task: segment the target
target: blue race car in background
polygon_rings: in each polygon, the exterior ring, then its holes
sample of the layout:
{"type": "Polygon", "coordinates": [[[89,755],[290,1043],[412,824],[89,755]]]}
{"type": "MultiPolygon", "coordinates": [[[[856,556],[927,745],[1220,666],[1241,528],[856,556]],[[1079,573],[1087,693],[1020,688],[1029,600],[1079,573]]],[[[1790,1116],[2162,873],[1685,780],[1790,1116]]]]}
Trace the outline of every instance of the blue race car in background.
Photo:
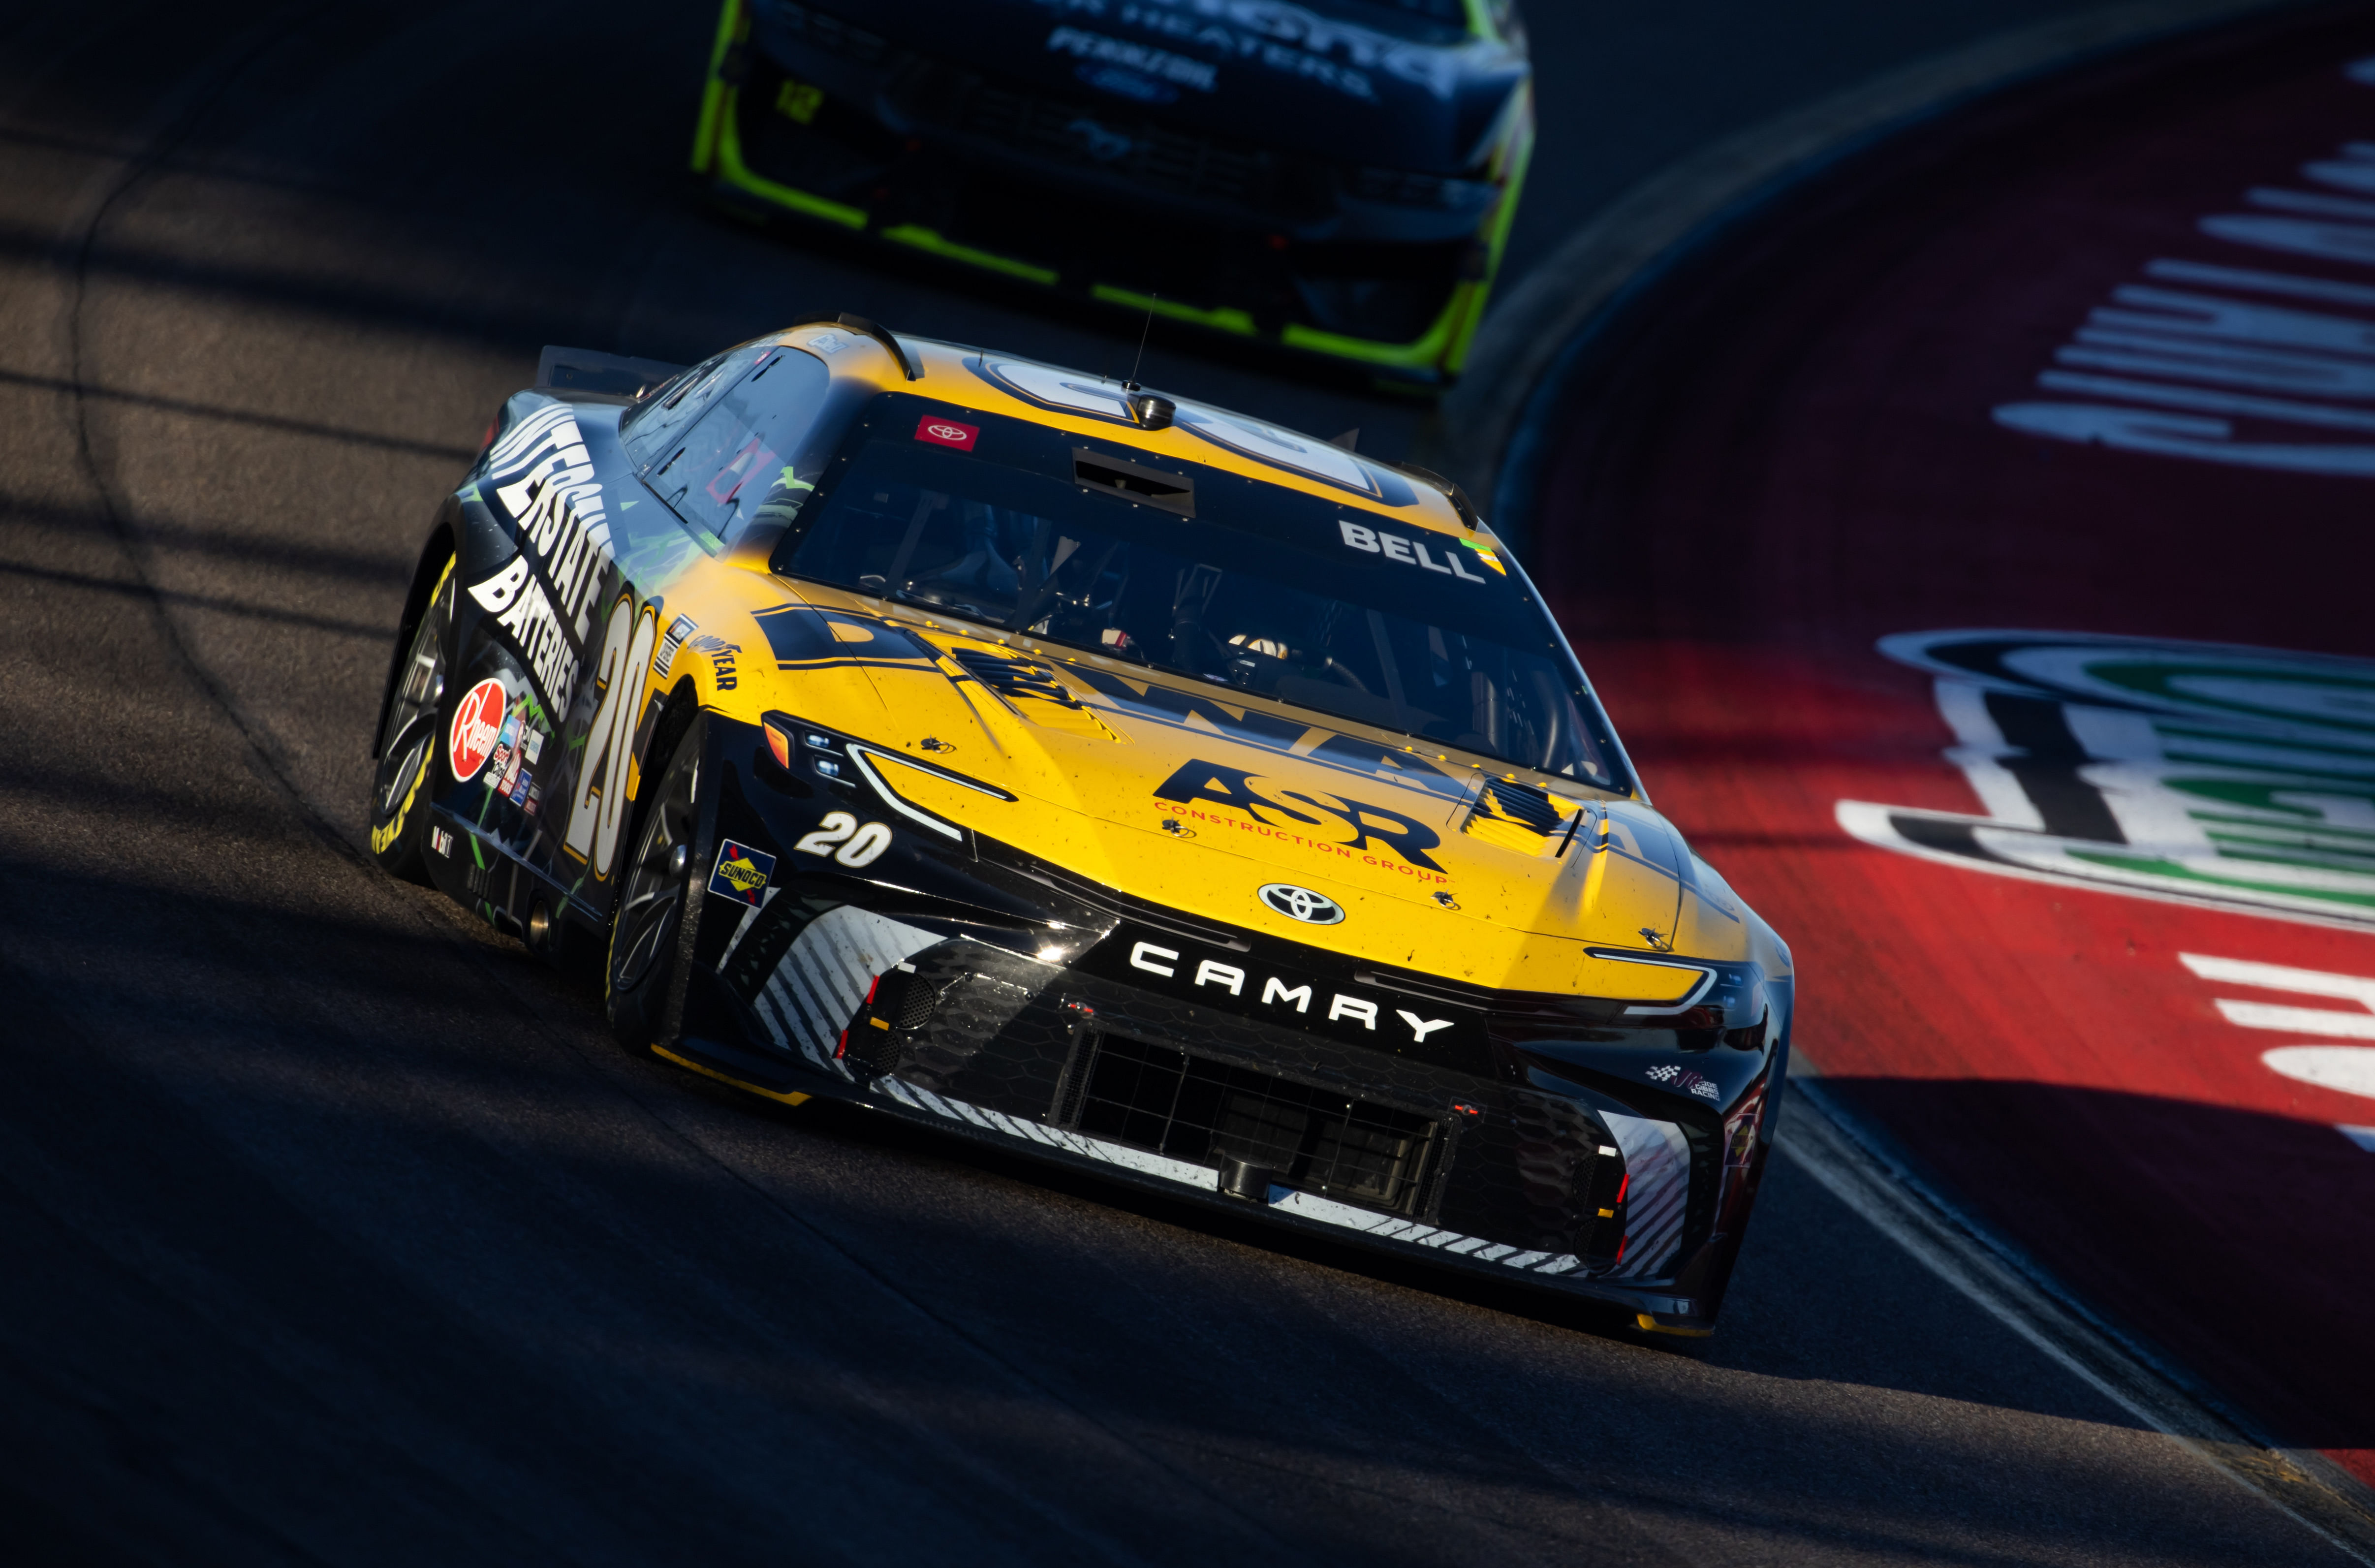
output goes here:
{"type": "Polygon", "coordinates": [[[1395,383],[1444,383],[1459,373],[1495,274],[1534,138],[1530,65],[1513,0],[725,0],[691,161],[719,197],[748,210],[798,216],[1066,293],[1359,366],[1395,383]]]}

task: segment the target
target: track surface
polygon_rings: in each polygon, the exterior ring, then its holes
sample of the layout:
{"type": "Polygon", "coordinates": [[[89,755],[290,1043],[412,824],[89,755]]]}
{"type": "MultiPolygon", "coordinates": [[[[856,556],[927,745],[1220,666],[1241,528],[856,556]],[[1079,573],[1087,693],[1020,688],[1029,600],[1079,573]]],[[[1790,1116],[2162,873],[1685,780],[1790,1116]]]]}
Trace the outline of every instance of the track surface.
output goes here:
{"type": "MultiPolygon", "coordinates": [[[[545,340],[683,358],[820,305],[1093,365],[1127,345],[859,255],[785,246],[687,209],[675,173],[709,17],[621,6],[382,9],[180,6],[0,18],[0,1502],[14,1558],[86,1562],[876,1561],[2310,1563],[2333,1560],[2283,1516],[2110,1408],[1911,1264],[1785,1159],[1778,1162],[1719,1338],[1687,1349],[1590,1332],[1529,1301],[1464,1294],[816,1107],[786,1114],[619,1055],[587,995],[359,857],[369,725],[406,573],[434,500],[545,340]]],[[[1170,354],[1159,341],[1148,379],[1319,429],[1392,424],[1392,408],[1170,354]]],[[[1694,64],[1703,125],[1661,104],[1668,141],[1729,129],[1828,35],[1810,23],[1799,47],[1694,64]]],[[[1541,177],[1613,191],[1666,151],[1578,143],[1575,104],[1541,177]]],[[[2037,9],[1970,5],[1899,46],[1931,47],[2037,9]]]]}
{"type": "Polygon", "coordinates": [[[1537,561],[1661,803],[1794,942],[1816,1028],[1803,1043],[1841,1090],[2062,1277],[2169,1350],[2289,1445],[2321,1448],[2375,1482],[2375,1373],[2363,1351],[2375,1279],[2375,619],[2367,613],[2375,395],[2375,27],[2364,11],[2161,55],[2075,89],[2034,93],[1846,172],[1755,240],[1707,259],[1566,412],[1542,490],[1537,561]],[[2186,665],[2169,701],[1919,667],[1888,635],[2009,628],[2119,636],[2125,658],[2186,665]],[[2269,654],[2170,650],[2167,639],[2258,646],[2269,654]]]}

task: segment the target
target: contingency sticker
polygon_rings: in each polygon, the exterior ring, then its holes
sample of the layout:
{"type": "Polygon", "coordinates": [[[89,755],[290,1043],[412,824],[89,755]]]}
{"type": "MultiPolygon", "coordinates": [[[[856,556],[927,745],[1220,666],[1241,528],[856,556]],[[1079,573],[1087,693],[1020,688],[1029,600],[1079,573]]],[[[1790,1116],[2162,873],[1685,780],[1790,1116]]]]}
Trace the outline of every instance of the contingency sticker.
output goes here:
{"type": "Polygon", "coordinates": [[[476,777],[493,753],[502,736],[506,718],[507,694],[502,680],[490,677],[477,683],[459,701],[449,736],[449,766],[456,783],[467,783],[476,777]]]}
{"type": "Polygon", "coordinates": [[[752,907],[760,906],[776,858],[727,839],[721,847],[718,862],[707,887],[710,892],[752,907]]]}
{"type": "Polygon", "coordinates": [[[920,420],[916,432],[916,440],[968,450],[972,450],[979,432],[979,427],[960,423],[944,418],[927,415],[920,420]]]}

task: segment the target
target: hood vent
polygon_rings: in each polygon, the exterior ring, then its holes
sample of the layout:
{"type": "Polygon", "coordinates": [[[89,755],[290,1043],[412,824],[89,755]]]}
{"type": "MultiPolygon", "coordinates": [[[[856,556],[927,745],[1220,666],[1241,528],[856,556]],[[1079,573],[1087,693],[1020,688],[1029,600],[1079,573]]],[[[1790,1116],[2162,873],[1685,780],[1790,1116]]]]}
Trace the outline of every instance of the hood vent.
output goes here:
{"type": "Polygon", "coordinates": [[[1075,482],[1081,487],[1189,517],[1195,517],[1193,477],[1173,474],[1085,448],[1073,449],[1075,482]]]}
{"type": "Polygon", "coordinates": [[[1553,834],[1558,833],[1579,806],[1554,796],[1539,786],[1507,778],[1487,781],[1463,829],[1466,833],[1529,855],[1541,852],[1553,834]]]}

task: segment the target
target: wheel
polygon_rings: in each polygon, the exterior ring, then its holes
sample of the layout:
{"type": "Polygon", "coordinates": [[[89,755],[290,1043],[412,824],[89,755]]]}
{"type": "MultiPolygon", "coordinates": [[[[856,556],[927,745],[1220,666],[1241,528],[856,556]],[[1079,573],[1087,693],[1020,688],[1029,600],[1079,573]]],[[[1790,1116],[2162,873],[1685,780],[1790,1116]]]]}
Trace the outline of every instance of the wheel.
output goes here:
{"type": "Polygon", "coordinates": [[[372,799],[369,845],[378,865],[394,876],[425,884],[430,880],[425,857],[426,820],[425,796],[432,792],[432,777],[444,764],[440,740],[439,707],[445,687],[444,633],[452,615],[453,569],[450,561],[421,616],[390,702],[386,726],[382,735],[372,799]]]}
{"type": "Polygon", "coordinates": [[[609,1017],[621,1043],[639,1052],[667,1038],[671,989],[684,961],[682,951],[687,937],[685,912],[692,880],[698,776],[706,727],[696,716],[676,743],[648,797],[639,804],[639,823],[621,880],[612,923],[605,977],[609,1017]]]}

